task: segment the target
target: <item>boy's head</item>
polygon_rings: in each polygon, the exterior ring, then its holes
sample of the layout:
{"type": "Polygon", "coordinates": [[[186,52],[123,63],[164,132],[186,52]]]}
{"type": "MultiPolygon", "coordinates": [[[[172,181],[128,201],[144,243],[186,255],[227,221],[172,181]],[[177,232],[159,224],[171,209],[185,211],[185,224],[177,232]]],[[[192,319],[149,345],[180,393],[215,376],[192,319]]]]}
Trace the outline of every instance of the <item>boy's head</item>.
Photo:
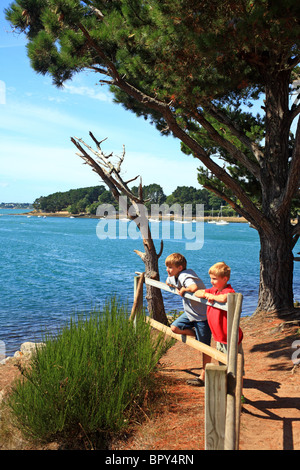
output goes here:
{"type": "Polygon", "coordinates": [[[209,269],[209,273],[211,280],[212,285],[220,290],[220,289],[224,288],[228,281],[229,281],[231,272],[231,268],[223,262],[219,262],[215,264],[209,269]]]}
{"type": "Polygon", "coordinates": [[[187,262],[184,256],[179,253],[172,253],[166,258],[165,263],[167,270],[169,276],[177,276],[181,271],[186,269],[187,263],[187,262]]]}

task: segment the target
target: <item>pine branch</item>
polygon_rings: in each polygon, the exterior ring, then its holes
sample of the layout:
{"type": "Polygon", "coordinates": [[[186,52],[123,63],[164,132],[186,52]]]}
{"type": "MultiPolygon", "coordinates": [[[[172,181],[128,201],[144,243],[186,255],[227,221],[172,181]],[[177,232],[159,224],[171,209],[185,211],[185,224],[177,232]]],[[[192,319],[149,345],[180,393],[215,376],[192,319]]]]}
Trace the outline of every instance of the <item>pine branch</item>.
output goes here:
{"type": "Polygon", "coordinates": [[[216,130],[205,118],[202,114],[197,111],[193,113],[194,118],[196,119],[198,123],[202,125],[204,129],[206,129],[208,133],[216,143],[228,151],[233,158],[240,163],[259,181],[261,181],[260,169],[258,165],[248,159],[248,157],[233,144],[222,136],[216,130]]]}
{"type": "Polygon", "coordinates": [[[110,76],[109,72],[105,69],[101,67],[91,66],[87,66],[86,68],[90,69],[98,73],[100,73],[104,75],[110,76]]]}
{"type": "Polygon", "coordinates": [[[227,117],[225,113],[214,105],[213,103],[206,103],[204,108],[208,113],[210,115],[214,118],[220,123],[226,125],[231,133],[240,140],[240,142],[248,148],[252,152],[256,159],[259,165],[262,161],[264,159],[264,155],[258,144],[257,144],[247,137],[235,123],[227,117]]]}
{"type": "Polygon", "coordinates": [[[246,211],[238,204],[225,194],[217,188],[211,184],[204,184],[203,187],[211,192],[215,194],[220,198],[224,200],[237,212],[243,217],[250,222],[251,222],[252,225],[256,226],[257,224],[254,218],[252,218],[250,214],[246,211]]]}
{"type": "Polygon", "coordinates": [[[256,225],[264,226],[266,231],[272,234],[272,224],[252,202],[244,192],[238,183],[223,169],[209,157],[209,156],[196,140],[195,140],[186,132],[182,128],[178,123],[172,111],[166,103],[157,99],[147,95],[126,81],[125,77],[121,77],[112,61],[111,62],[101,49],[90,36],[85,27],[79,23],[79,27],[87,39],[91,47],[95,49],[104,62],[110,73],[113,80],[112,83],[144,106],[160,113],[165,120],[171,132],[190,148],[190,149],[199,160],[221,181],[233,191],[242,204],[244,208],[256,222],[256,225]]]}

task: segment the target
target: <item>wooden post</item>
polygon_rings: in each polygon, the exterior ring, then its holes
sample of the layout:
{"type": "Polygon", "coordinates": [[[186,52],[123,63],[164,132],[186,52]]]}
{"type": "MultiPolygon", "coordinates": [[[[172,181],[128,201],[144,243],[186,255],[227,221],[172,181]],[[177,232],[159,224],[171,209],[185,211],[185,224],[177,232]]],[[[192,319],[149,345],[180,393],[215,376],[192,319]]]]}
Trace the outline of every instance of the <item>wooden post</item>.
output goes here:
{"type": "Polygon", "coordinates": [[[133,321],[138,313],[138,312],[142,311],[143,307],[143,289],[144,279],[145,273],[141,273],[139,276],[135,276],[134,279],[134,300],[131,312],[129,319],[133,321]]]}
{"type": "Polygon", "coordinates": [[[210,363],[206,365],[205,374],[205,450],[224,450],[225,427],[226,411],[227,378],[227,367],[224,365],[218,365],[210,363]]]}
{"type": "Polygon", "coordinates": [[[240,425],[241,405],[242,388],[243,380],[243,371],[244,367],[242,354],[238,352],[237,361],[237,366],[236,387],[236,425],[235,423],[236,431],[236,440],[235,449],[238,450],[239,448],[240,425]]]}
{"type": "Polygon", "coordinates": [[[227,319],[229,319],[229,328],[227,334],[227,340],[229,338],[227,355],[228,353],[227,372],[227,394],[226,415],[225,438],[224,450],[235,450],[236,446],[236,384],[237,366],[238,344],[239,325],[242,303],[242,294],[228,294],[228,304],[227,319]]]}

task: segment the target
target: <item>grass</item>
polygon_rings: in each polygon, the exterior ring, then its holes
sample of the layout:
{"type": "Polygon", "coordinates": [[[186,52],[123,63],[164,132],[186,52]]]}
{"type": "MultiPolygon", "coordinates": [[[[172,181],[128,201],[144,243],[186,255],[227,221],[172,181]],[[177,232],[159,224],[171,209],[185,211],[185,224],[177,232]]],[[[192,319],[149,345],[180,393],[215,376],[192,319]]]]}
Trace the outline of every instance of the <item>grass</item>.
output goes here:
{"type": "Polygon", "coordinates": [[[162,335],[152,335],[150,326],[141,318],[137,320],[136,327],[128,319],[128,313],[125,307],[120,304],[113,298],[102,310],[76,316],[55,336],[47,336],[44,340],[45,346],[37,351],[28,366],[22,372],[22,379],[17,382],[9,399],[9,405],[17,421],[19,428],[28,435],[43,442],[49,442],[56,439],[66,439],[83,434],[89,442],[99,440],[99,436],[104,436],[119,432],[127,426],[137,407],[141,406],[150,389],[155,386],[155,371],[159,360],[168,346],[162,335]]]}

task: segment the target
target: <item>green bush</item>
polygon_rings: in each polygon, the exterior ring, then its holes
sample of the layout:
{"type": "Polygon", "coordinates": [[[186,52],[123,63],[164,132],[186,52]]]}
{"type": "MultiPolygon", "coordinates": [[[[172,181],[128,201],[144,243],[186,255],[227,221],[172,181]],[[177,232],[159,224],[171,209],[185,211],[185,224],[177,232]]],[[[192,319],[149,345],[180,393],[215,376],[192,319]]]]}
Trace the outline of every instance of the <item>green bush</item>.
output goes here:
{"type": "Polygon", "coordinates": [[[118,304],[113,298],[102,310],[76,316],[58,335],[45,337],[45,346],[36,352],[29,365],[23,372],[24,377],[15,384],[9,403],[20,427],[33,437],[46,441],[52,440],[58,436],[66,438],[83,430],[86,436],[100,432],[116,432],[126,426],[135,407],[142,403],[149,387],[153,386],[154,374],[158,360],[165,351],[167,346],[162,335],[152,335],[150,326],[141,318],[137,320],[136,327],[128,318],[128,313],[125,307],[118,304]]]}

